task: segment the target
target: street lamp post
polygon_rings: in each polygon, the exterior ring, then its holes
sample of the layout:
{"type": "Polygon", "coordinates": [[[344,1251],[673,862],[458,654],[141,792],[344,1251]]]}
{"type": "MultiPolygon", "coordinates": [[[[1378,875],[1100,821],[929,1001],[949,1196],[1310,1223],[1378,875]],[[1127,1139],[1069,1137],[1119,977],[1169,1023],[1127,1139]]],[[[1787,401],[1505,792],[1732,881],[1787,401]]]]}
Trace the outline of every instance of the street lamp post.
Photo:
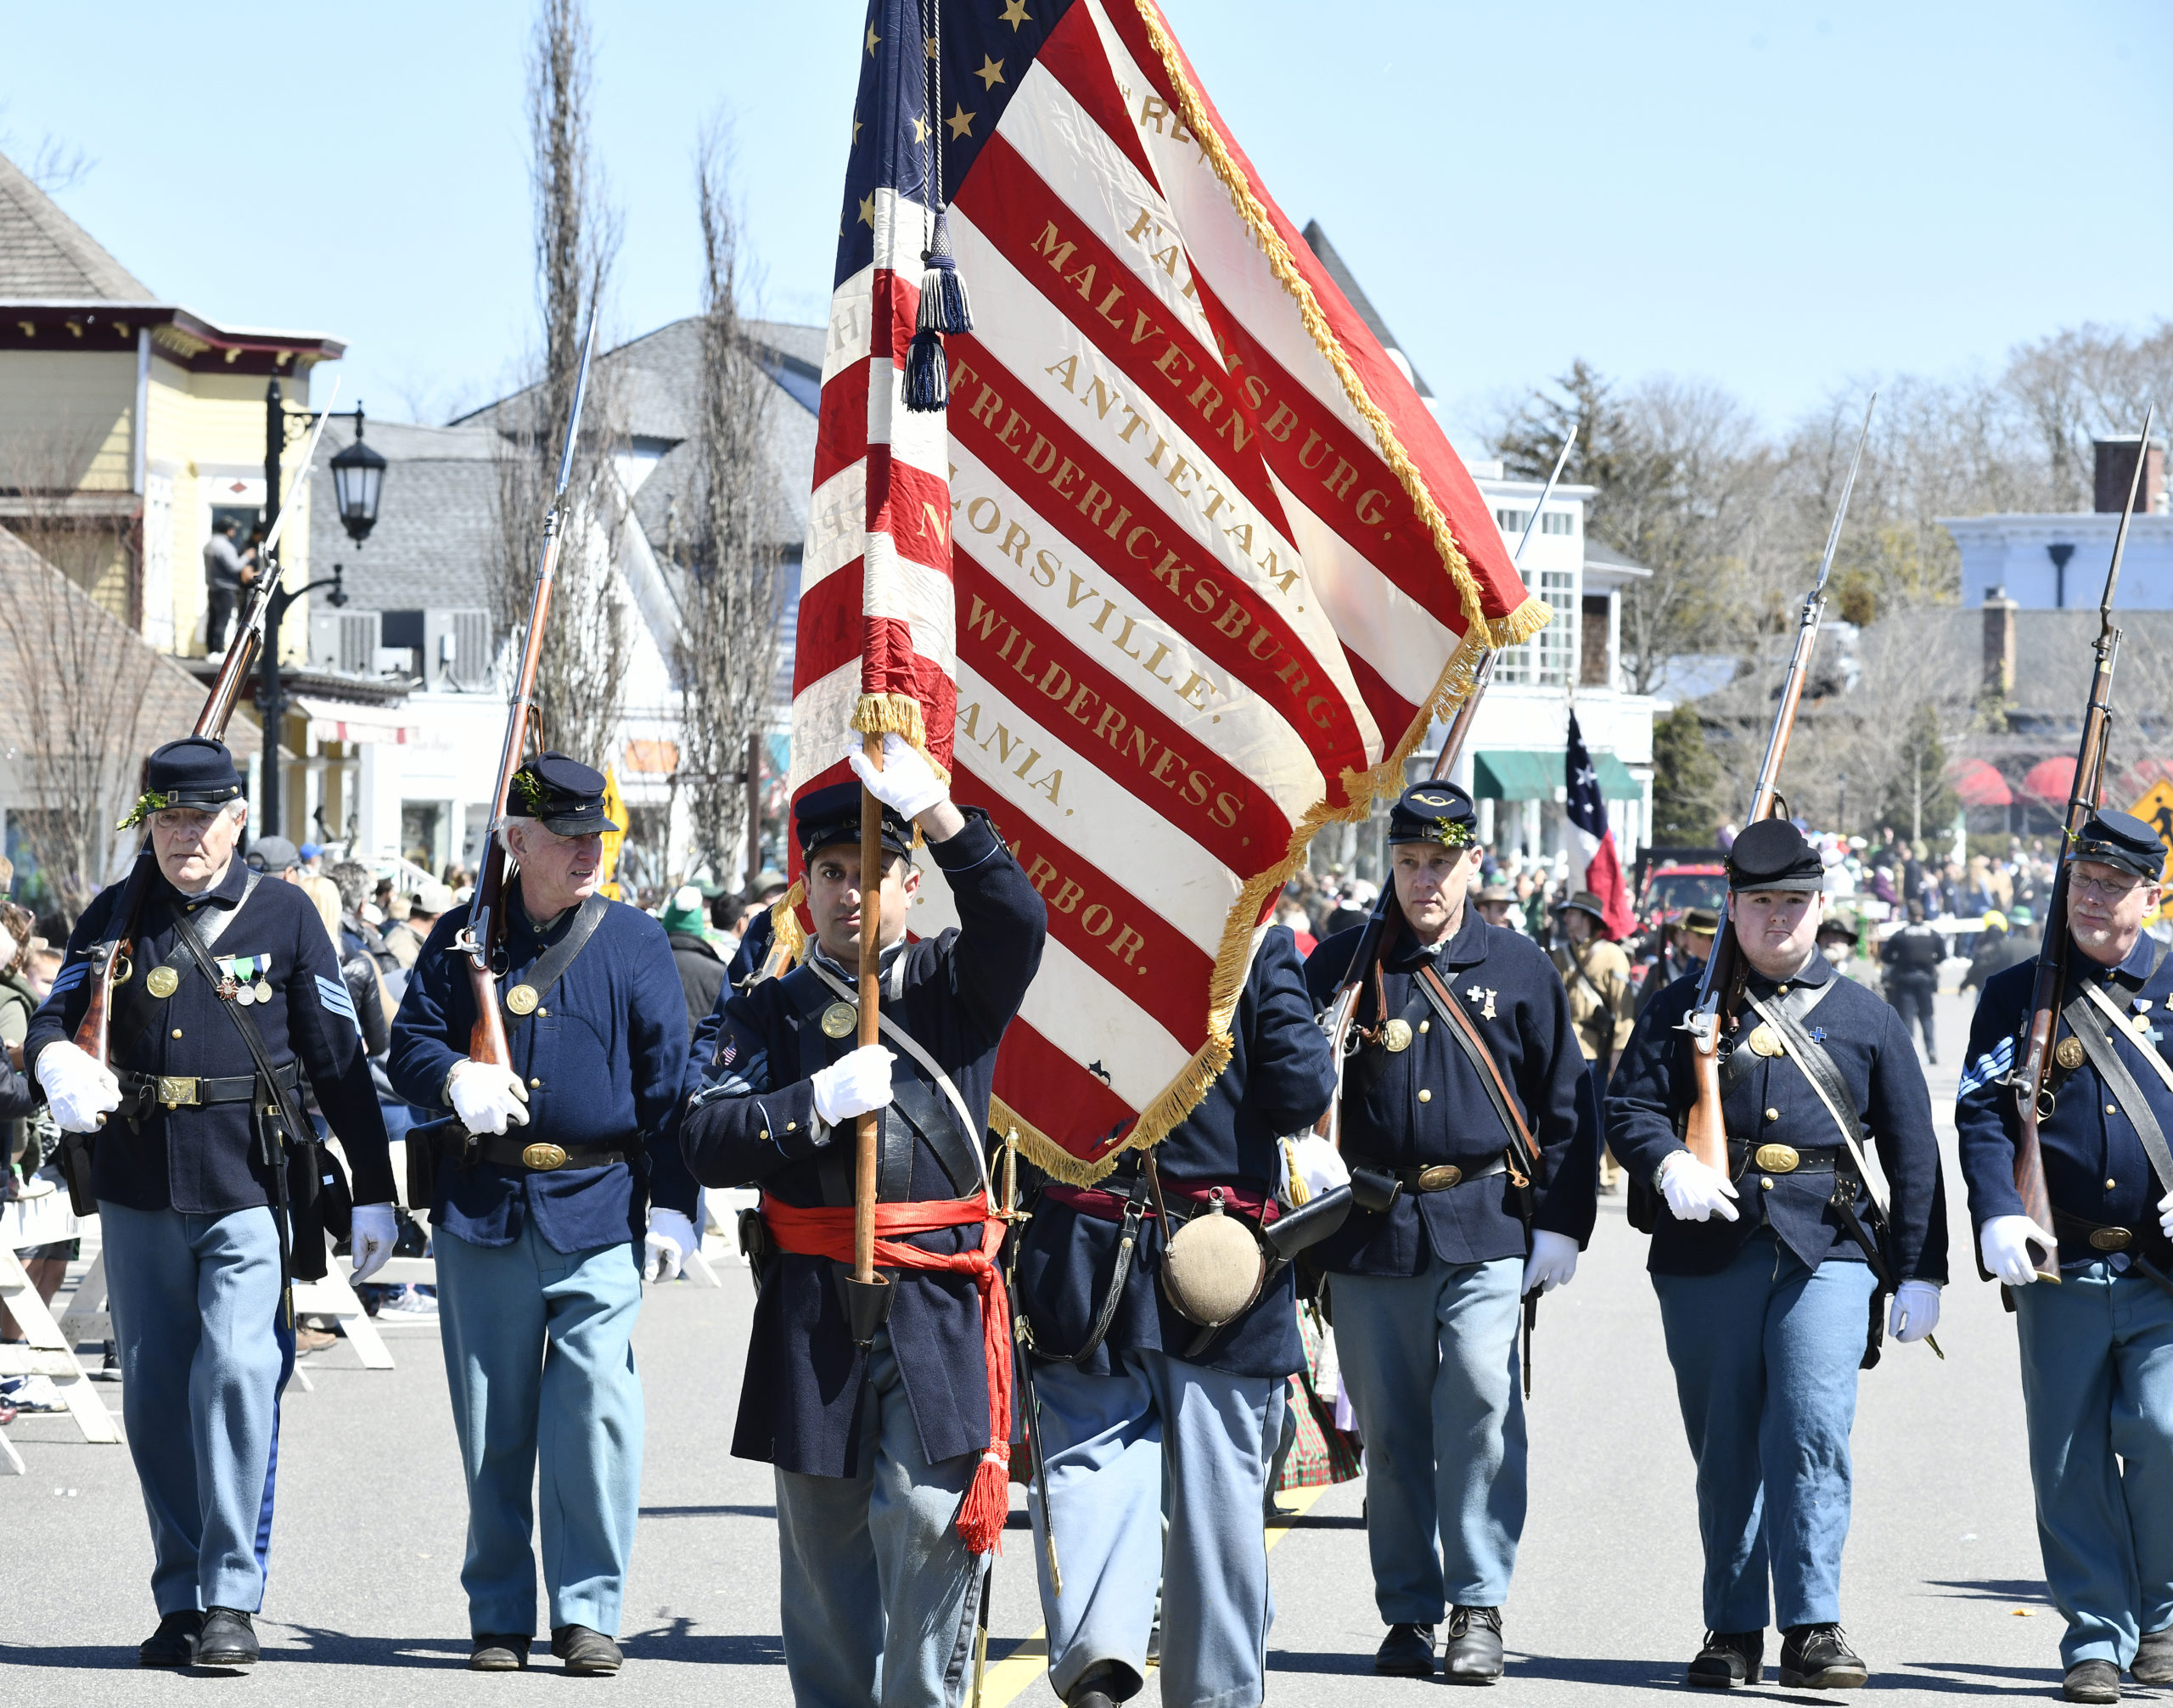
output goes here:
{"type": "MultiPolygon", "coordinates": [[[[259,688],[255,701],[261,712],[263,733],[259,795],[261,818],[267,834],[284,834],[279,751],[287,701],[282,678],[281,628],[288,608],[312,591],[328,587],[328,601],[336,609],[346,604],[342,565],[335,564],[331,576],[293,590],[280,586],[267,602],[266,631],[259,660],[259,688]]],[[[364,415],[359,402],[354,412],[356,441],[332,459],[336,501],[342,525],[359,548],[374,525],[386,460],[363,442],[364,415]]],[[[279,380],[275,376],[267,384],[266,456],[267,522],[278,512],[282,490],[282,459],[289,433],[298,425],[306,429],[318,419],[315,412],[286,410],[279,380]]],[[[261,555],[256,571],[261,578],[275,571],[276,558],[269,553],[261,555]]]]}

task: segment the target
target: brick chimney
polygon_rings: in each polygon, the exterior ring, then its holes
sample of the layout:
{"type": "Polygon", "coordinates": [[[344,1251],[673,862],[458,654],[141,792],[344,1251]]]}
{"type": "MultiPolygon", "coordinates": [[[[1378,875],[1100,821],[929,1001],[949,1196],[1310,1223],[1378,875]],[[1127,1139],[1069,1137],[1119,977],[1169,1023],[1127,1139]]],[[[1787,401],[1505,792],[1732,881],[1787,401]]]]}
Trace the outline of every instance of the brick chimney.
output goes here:
{"type": "MultiPolygon", "coordinates": [[[[2124,508],[2139,446],[2140,438],[2131,436],[2095,440],[2095,511],[2117,514],[2124,508]]],[[[2135,508],[2137,514],[2157,514],[2165,508],[2165,443],[2154,438],[2148,446],[2135,508]]]]}
{"type": "Polygon", "coordinates": [[[1985,698],[2003,700],[2011,696],[2014,688],[2017,649],[2017,602],[2008,597],[2003,586],[1989,590],[1983,602],[1983,669],[1982,694],[1985,698]]]}

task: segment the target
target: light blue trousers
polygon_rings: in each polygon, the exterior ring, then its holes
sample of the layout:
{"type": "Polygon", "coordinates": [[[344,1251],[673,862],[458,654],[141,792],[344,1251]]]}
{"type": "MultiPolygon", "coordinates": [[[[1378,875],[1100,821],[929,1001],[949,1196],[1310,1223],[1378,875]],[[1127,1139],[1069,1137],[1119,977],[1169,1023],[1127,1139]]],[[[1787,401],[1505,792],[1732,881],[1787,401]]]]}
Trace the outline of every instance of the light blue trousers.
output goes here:
{"type": "Polygon", "coordinates": [[[2173,1624],[2173,1298],[2146,1278],[2118,1273],[2103,1260],[2063,1270],[2060,1285],[2035,1284],[2014,1291],[2040,1548],[2052,1599],[2069,1625],[2061,1646],[2064,1667],[2096,1658],[2126,1668],[2136,1654],[2139,1635],[2173,1624]]]}
{"type": "Polygon", "coordinates": [[[1653,1275],[1696,1476],[1704,1560],[1704,1623],[1721,1632],[1763,1630],[1772,1611],[1781,1628],[1839,1620],[1839,1567],[1850,1518],[1852,1477],[1850,1443],[1874,1278],[1865,1263],[1829,1260],[1813,1273],[1768,1230],[1752,1235],[1727,1268],[1710,1276],[1653,1275]]]}
{"type": "Polygon", "coordinates": [[[969,1452],[932,1465],[922,1456],[919,1435],[886,1329],[879,1330],[869,1351],[861,1464],[853,1476],[834,1477],[775,1471],[780,1557],[782,1638],[795,1708],[957,1708],[969,1685],[973,1639],[988,1562],[970,1553],[954,1528],[957,1509],[981,1455],[969,1452]]]}
{"type": "Polygon", "coordinates": [[[1440,1624],[1450,1605],[1500,1606],[1507,1601],[1527,1506],[1528,1437],[1517,1368],[1522,1259],[1514,1257],[1454,1267],[1433,1259],[1418,1276],[1406,1278],[1334,1274],[1329,1278],[1338,1355],[1366,1447],[1367,1537],[1378,1609],[1385,1623],[1440,1624]]]}
{"type": "Polygon", "coordinates": [[[443,1348],[470,1510],[463,1580],[474,1634],[533,1635],[537,1610],[531,1484],[540,1495],[542,1573],[551,1628],[576,1623],[615,1637],[619,1628],[625,1576],[636,1530],[644,1424],[643,1398],[630,1344],[642,1295],[638,1248],[627,1242],[561,1255],[542,1239],[530,1219],[520,1238],[504,1248],[484,1248],[440,1229],[433,1234],[443,1348]]]}
{"type": "Polygon", "coordinates": [[[263,1207],[215,1216],[137,1210],[101,1200],[100,1210],[110,1315],[123,1377],[123,1419],[150,1523],[154,1553],[152,1587],[160,1614],[217,1606],[255,1613],[262,1604],[276,1467],[279,1396],[292,1368],[293,1340],[280,1313],[278,1244],[274,1214],[263,1207]]]}
{"type": "Polygon", "coordinates": [[[1264,1700],[1266,1639],[1273,1619],[1262,1518],[1267,1467],[1282,1434],[1285,1380],[1230,1375],[1150,1350],[1127,1354],[1112,1375],[1090,1375],[1063,1364],[1036,1365],[1036,1379],[1063,1595],[1053,1593],[1046,1546],[1051,1520],[1034,1490],[1028,1499],[1050,1654],[1049,1682],[1060,1698],[1098,1665],[1128,1668],[1109,1694],[1143,1680],[1159,1587],[1164,1603],[1159,1683],[1165,1708],[1251,1708],[1264,1700]]]}

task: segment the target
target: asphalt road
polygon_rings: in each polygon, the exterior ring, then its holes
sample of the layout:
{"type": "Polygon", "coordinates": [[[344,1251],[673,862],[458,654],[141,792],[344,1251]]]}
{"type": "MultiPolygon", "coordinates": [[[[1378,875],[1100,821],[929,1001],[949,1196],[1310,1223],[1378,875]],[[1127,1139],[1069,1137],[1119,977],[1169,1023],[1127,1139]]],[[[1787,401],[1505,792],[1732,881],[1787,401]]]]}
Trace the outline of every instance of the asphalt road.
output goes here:
{"type": "MultiPolygon", "coordinates": [[[[315,1391],[289,1393],[262,1665],[250,1680],[139,1672],[133,1646],[151,1628],[147,1529],[126,1450],[83,1446],[67,1418],[23,1418],[8,1430],[31,1467],[25,1479],[0,1478],[0,1527],[11,1563],[0,1602],[0,1704],[121,1703],[273,1688],[283,1701],[377,1705],[518,1700],[560,1688],[547,1658],[526,1677],[470,1675],[459,1583],[464,1509],[435,1328],[390,1327],[396,1370],[366,1373],[345,1344],[307,1361],[315,1391]]],[[[1692,1479],[1639,1238],[1611,1198],[1575,1284],[1548,1300],[1537,1345],[1531,1513],[1505,1630],[1512,1660],[1502,1696],[1534,1705],[1682,1700],[1681,1671],[1701,1636],[1692,1479]]],[[[1897,1347],[1861,1384],[1855,1517],[1845,1569],[1845,1617],[1884,1702],[1950,1702],[1956,1695],[2057,1696],[2058,1621],[2044,1598],[2027,1486],[2013,1324],[1974,1274],[1957,1197],[1954,1275],[1939,1337],[1948,1356],[1897,1347]]],[[[789,1701],[778,1642],[773,1497],[768,1472],[727,1453],[750,1302],[745,1270],[723,1267],[722,1290],[683,1284],[650,1290],[636,1340],[649,1407],[642,1516],[623,1632],[628,1668],[604,1689],[622,1700],[765,1704],[789,1701]]],[[[1356,1482],[1328,1492],[1275,1539],[1271,1696],[1278,1704],[1409,1701],[1440,1684],[1373,1678],[1369,1659],[1378,1639],[1356,1482]]],[[[1051,1701],[1032,1638],[1041,1622],[1022,1512],[997,1571],[989,1703],[1051,1701]]],[[[1946,1128],[1966,1010],[1946,997],[1940,1016],[1950,1048],[1931,1078],[1946,1128]]]]}

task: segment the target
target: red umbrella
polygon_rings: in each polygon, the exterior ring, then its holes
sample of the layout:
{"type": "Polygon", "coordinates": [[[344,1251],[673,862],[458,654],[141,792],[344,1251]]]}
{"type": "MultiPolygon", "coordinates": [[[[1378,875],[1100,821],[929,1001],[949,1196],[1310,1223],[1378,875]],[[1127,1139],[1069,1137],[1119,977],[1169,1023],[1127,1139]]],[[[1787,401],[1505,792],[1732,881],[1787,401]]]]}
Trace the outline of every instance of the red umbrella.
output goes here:
{"type": "Polygon", "coordinates": [[[2023,779],[2022,787],[2024,791],[2047,802],[2065,803],[2071,795],[2076,761],[2068,756],[2045,759],[2031,767],[2023,779]]]}
{"type": "Polygon", "coordinates": [[[1951,768],[1951,782],[1962,801],[1968,806],[1999,807],[2012,805],[2013,795],[2003,777],[1992,765],[1980,759],[1964,759],[1951,768]]]}

